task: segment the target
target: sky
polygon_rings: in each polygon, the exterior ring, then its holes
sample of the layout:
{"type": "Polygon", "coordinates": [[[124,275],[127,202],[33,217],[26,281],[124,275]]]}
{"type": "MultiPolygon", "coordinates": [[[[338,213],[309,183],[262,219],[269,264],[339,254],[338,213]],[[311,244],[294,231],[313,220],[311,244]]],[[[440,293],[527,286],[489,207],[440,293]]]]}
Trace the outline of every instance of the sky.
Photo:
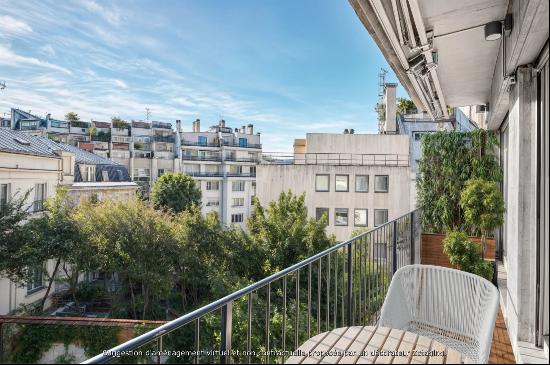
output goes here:
{"type": "MultiPolygon", "coordinates": [[[[206,128],[223,118],[229,126],[238,127],[252,123],[261,136],[264,152],[291,151],[294,138],[304,138],[306,133],[321,132],[341,133],[345,128],[353,128],[358,133],[377,133],[375,106],[378,98],[378,74],[381,68],[388,69],[387,82],[398,81],[347,0],[199,0],[159,1],[39,0],[0,1],[0,81],[5,81],[7,87],[0,91],[0,116],[16,107],[40,115],[51,113],[53,118],[61,119],[69,111],[76,112],[82,120],[109,121],[113,115],[128,120],[144,120],[149,107],[152,120],[171,122],[181,118],[183,130],[191,130],[191,121],[201,118],[201,128],[206,128]]],[[[406,96],[405,90],[400,87],[397,96],[406,96]]]]}

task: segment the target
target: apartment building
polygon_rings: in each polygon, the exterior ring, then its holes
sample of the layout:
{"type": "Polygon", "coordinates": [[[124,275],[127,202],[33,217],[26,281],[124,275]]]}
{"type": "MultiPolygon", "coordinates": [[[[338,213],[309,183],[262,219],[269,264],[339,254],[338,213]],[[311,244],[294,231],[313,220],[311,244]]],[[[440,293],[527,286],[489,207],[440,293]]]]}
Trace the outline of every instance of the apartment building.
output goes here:
{"type": "MultiPolygon", "coordinates": [[[[61,185],[67,187],[69,195],[75,202],[92,198],[100,200],[107,199],[117,199],[124,200],[136,194],[137,185],[132,182],[125,167],[111,161],[69,145],[31,134],[0,127],[0,210],[10,199],[21,197],[29,190],[30,193],[24,205],[31,214],[39,214],[44,208],[44,201],[53,195],[57,186],[61,185]]],[[[31,304],[40,299],[45,289],[42,269],[38,269],[30,282],[25,286],[21,286],[5,278],[0,278],[0,314],[6,314],[16,310],[21,304],[31,304]]],[[[51,272],[53,267],[51,262],[46,262],[45,269],[51,272]]],[[[64,288],[56,283],[53,292],[64,288]]]]}
{"type": "Polygon", "coordinates": [[[410,0],[399,3],[392,2],[350,0],[351,5],[418,108],[438,120],[447,117],[448,107],[458,107],[482,128],[493,130],[500,135],[500,159],[504,174],[502,188],[506,206],[505,221],[498,238],[500,304],[517,362],[548,362],[549,306],[549,279],[548,186],[549,70],[548,65],[549,45],[549,2],[542,0],[525,0],[494,1],[472,0],[458,2],[447,0],[435,2],[410,0]]]}
{"type": "Polygon", "coordinates": [[[201,130],[200,119],[193,121],[191,132],[181,132],[178,125],[178,131],[181,147],[182,171],[186,174],[194,177],[200,185],[202,193],[202,211],[206,213],[214,211],[218,213],[223,223],[244,226],[245,219],[252,213],[252,199],[256,194],[256,171],[261,157],[262,147],[260,141],[260,133],[254,133],[254,128],[252,124],[233,129],[227,126],[224,120],[204,131],[201,130]]]}
{"type": "Polygon", "coordinates": [[[265,155],[262,164],[258,166],[257,187],[259,200],[263,204],[267,204],[272,200],[276,200],[281,193],[290,190],[295,194],[305,193],[305,202],[310,216],[319,220],[323,214],[328,218],[327,232],[334,234],[339,241],[350,238],[354,230],[375,227],[410,211],[409,166],[409,137],[404,135],[368,134],[357,134],[348,132],[343,134],[323,133],[307,133],[305,140],[294,141],[300,152],[289,155],[265,155]]]}

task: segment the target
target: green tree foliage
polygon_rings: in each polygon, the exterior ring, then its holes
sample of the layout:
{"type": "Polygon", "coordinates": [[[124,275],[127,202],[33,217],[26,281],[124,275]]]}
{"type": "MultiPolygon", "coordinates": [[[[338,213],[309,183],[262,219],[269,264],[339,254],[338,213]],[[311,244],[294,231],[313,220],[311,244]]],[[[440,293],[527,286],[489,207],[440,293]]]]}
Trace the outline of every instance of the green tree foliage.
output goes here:
{"type": "Polygon", "coordinates": [[[75,122],[80,121],[80,119],[77,113],[73,112],[69,112],[65,114],[65,120],[71,122],[75,122]]]}
{"type": "Polygon", "coordinates": [[[486,243],[486,237],[502,224],[505,210],[503,196],[496,183],[494,182],[481,179],[473,179],[467,181],[464,189],[461,194],[460,205],[464,213],[465,223],[472,227],[476,227],[481,232],[483,252],[485,251],[486,243]]]}
{"type": "Polygon", "coordinates": [[[125,129],[129,128],[129,124],[125,121],[119,117],[112,117],[111,119],[112,127],[121,129],[125,129]]]}
{"type": "Polygon", "coordinates": [[[448,230],[464,230],[472,234],[477,234],[476,228],[466,223],[463,211],[459,204],[462,191],[467,181],[471,179],[483,179],[494,182],[499,182],[502,178],[502,171],[494,154],[497,146],[497,139],[493,132],[482,130],[478,130],[470,132],[441,132],[425,134],[422,138],[422,158],[419,164],[419,176],[417,180],[418,201],[422,211],[422,222],[425,231],[444,232],[448,230]]]}
{"type": "Polygon", "coordinates": [[[194,205],[200,205],[201,196],[201,192],[200,188],[192,177],[179,173],[165,173],[156,181],[152,188],[151,199],[155,207],[177,213],[190,209],[194,205]]]}
{"type": "Polygon", "coordinates": [[[492,280],[494,270],[491,262],[483,260],[481,253],[481,247],[477,244],[469,240],[465,232],[453,231],[448,233],[443,242],[444,246],[444,252],[449,258],[450,263],[461,270],[481,276],[488,280],[492,280]]]}
{"type": "Polygon", "coordinates": [[[415,105],[412,101],[412,100],[405,98],[397,98],[397,112],[400,114],[407,114],[414,113],[418,110],[417,109],[415,105]]]}

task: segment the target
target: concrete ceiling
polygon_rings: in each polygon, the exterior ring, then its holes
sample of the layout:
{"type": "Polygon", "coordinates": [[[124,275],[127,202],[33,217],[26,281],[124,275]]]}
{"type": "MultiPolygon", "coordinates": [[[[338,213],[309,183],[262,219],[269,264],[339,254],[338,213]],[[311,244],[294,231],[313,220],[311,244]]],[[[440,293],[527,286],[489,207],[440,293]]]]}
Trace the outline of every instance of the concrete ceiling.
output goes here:
{"type": "Polygon", "coordinates": [[[437,72],[446,102],[450,106],[459,106],[483,104],[489,102],[493,75],[501,41],[486,41],[484,37],[484,25],[489,22],[504,19],[508,5],[508,1],[502,0],[488,0],[484,1],[476,0],[446,1],[438,0],[420,0],[419,4],[426,31],[432,30],[434,37],[434,48],[438,53],[438,65],[437,72]]]}

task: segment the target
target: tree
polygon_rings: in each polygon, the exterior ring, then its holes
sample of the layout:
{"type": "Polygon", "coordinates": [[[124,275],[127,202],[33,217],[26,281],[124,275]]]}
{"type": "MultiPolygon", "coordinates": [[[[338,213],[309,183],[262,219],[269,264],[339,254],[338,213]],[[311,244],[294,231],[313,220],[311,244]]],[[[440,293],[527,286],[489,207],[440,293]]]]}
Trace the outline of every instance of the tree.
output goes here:
{"type": "Polygon", "coordinates": [[[111,120],[112,126],[115,128],[124,129],[128,128],[128,123],[123,120],[119,117],[112,117],[111,120]]]}
{"type": "Polygon", "coordinates": [[[80,119],[77,113],[73,112],[67,112],[69,113],[65,114],[65,120],[71,122],[75,122],[80,121],[80,119]]]}
{"type": "Polygon", "coordinates": [[[97,133],[97,128],[93,126],[92,126],[88,128],[88,133],[90,137],[91,139],[91,137],[96,135],[97,133]]]}
{"type": "Polygon", "coordinates": [[[175,213],[179,213],[190,208],[194,205],[200,205],[201,197],[201,192],[195,181],[189,176],[179,173],[165,173],[154,183],[152,190],[151,197],[154,207],[165,210],[169,210],[175,213]]]}
{"type": "Polygon", "coordinates": [[[415,105],[412,101],[412,100],[405,98],[398,98],[397,101],[397,112],[401,114],[405,114],[414,113],[418,110],[417,109],[415,105]]]}
{"type": "Polygon", "coordinates": [[[461,270],[481,276],[488,280],[492,279],[494,272],[492,265],[490,262],[483,260],[480,247],[475,243],[470,241],[466,233],[459,231],[453,231],[448,233],[443,242],[444,248],[444,252],[449,258],[450,263],[461,270]]]}
{"type": "Polygon", "coordinates": [[[256,241],[257,245],[265,250],[264,270],[267,274],[271,274],[300,261],[331,246],[335,241],[333,236],[328,237],[325,231],[327,223],[325,219],[318,221],[312,218],[308,218],[307,209],[305,205],[305,194],[296,196],[290,191],[281,193],[277,201],[271,201],[266,208],[262,207],[258,200],[254,200],[254,211],[247,221],[250,239],[256,241]]]}
{"type": "Polygon", "coordinates": [[[482,249],[483,256],[485,252],[487,236],[498,227],[503,224],[504,214],[505,209],[502,194],[495,182],[480,179],[472,179],[467,181],[464,189],[461,194],[460,205],[464,212],[465,223],[473,227],[478,228],[481,233],[482,249]]]}

